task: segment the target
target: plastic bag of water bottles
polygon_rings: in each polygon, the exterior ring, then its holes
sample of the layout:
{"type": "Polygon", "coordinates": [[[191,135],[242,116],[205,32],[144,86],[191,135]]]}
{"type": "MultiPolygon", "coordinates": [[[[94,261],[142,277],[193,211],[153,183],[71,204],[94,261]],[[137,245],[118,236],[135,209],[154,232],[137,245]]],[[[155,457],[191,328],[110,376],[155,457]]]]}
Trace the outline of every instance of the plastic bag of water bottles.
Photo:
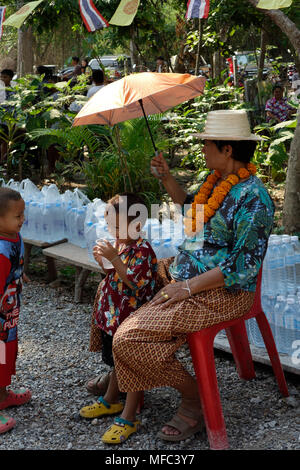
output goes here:
{"type": "Polygon", "coordinates": [[[21,231],[22,236],[29,239],[37,240],[41,240],[41,219],[40,207],[37,205],[42,202],[43,197],[42,193],[32,181],[28,179],[26,179],[21,182],[19,189],[23,199],[25,203],[25,214],[24,212],[25,219],[21,231]]]}
{"type": "Polygon", "coordinates": [[[82,248],[86,248],[87,244],[85,236],[85,223],[87,208],[90,203],[90,201],[84,193],[77,188],[75,188],[73,192],[68,194],[64,201],[65,209],[65,234],[67,237],[69,242],[82,248]]]}
{"type": "Polygon", "coordinates": [[[96,243],[97,239],[107,238],[110,236],[108,231],[106,222],[104,218],[104,214],[106,205],[107,204],[100,199],[96,198],[87,205],[85,221],[84,222],[84,234],[86,243],[88,250],[88,257],[90,261],[96,263],[93,254],[93,249],[96,243]]]}

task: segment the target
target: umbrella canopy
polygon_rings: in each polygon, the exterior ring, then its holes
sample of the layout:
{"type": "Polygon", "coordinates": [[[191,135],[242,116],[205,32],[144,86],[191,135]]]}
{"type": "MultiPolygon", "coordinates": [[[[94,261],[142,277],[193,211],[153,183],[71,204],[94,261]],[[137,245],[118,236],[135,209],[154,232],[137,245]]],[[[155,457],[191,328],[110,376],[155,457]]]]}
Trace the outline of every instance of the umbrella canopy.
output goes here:
{"type": "Polygon", "coordinates": [[[142,73],[129,75],[100,89],[84,106],[75,118],[73,125],[102,124],[112,126],[123,121],[143,116],[145,111],[145,115],[149,115],[161,113],[177,105],[202,94],[205,86],[205,78],[201,77],[196,77],[189,74],[163,73],[146,72],[142,73]]]}

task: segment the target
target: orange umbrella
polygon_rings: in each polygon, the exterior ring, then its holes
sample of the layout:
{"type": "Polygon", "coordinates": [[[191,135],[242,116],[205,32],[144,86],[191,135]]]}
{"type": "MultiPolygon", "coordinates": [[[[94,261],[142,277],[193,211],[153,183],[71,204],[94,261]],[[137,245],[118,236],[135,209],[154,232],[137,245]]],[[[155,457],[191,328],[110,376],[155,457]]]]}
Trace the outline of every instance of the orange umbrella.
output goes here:
{"type": "Polygon", "coordinates": [[[161,113],[177,105],[202,94],[205,86],[205,78],[201,77],[196,77],[189,74],[163,73],[146,72],[142,73],[129,75],[102,88],[87,102],[77,115],[74,121],[73,125],[104,124],[112,126],[117,123],[144,115],[155,151],[156,149],[146,116],[161,113]]]}

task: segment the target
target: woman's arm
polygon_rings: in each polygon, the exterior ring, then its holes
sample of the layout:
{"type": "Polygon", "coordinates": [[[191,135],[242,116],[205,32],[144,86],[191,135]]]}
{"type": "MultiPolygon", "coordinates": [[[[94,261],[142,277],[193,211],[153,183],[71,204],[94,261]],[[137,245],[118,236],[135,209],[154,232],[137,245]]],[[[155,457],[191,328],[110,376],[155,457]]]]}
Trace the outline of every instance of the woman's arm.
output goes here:
{"type": "Polygon", "coordinates": [[[151,302],[155,305],[163,303],[166,307],[174,303],[185,299],[200,292],[225,286],[224,277],[219,267],[216,267],[208,271],[185,281],[173,282],[167,285],[158,292],[151,302]]]}
{"type": "Polygon", "coordinates": [[[170,172],[169,168],[166,161],[163,157],[161,153],[159,155],[154,157],[151,161],[151,171],[153,175],[161,180],[163,185],[175,204],[183,205],[187,195],[186,193],[177,182],[170,172]]]}

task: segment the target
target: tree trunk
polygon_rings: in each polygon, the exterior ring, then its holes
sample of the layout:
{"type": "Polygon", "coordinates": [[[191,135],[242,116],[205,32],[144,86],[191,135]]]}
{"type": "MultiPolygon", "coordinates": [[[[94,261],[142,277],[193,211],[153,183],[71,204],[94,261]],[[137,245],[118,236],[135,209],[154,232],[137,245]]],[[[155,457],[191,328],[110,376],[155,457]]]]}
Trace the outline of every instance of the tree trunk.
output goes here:
{"type": "Polygon", "coordinates": [[[131,66],[132,68],[134,64],[139,65],[139,58],[138,51],[136,45],[136,34],[134,25],[132,23],[130,30],[130,37],[131,35],[130,42],[130,52],[131,62],[131,66]]]}
{"type": "Polygon", "coordinates": [[[261,82],[263,78],[263,73],[265,58],[266,49],[267,41],[267,36],[266,32],[262,26],[261,30],[261,34],[260,53],[258,67],[258,82],[261,82]]]}
{"type": "Polygon", "coordinates": [[[298,121],[293,140],[291,144],[286,183],[285,190],[285,195],[283,211],[283,223],[286,233],[300,232],[300,110],[298,110],[298,121]]]}
{"type": "MultiPolygon", "coordinates": [[[[300,148],[300,112],[298,109],[298,121],[293,140],[291,144],[290,155],[288,165],[287,177],[285,191],[285,197],[283,211],[283,222],[285,230],[288,234],[296,231],[300,231],[300,148]]],[[[294,23],[280,10],[266,10],[262,9],[261,11],[273,20],[273,21],[289,39],[295,50],[298,60],[300,57],[300,31],[294,23]]],[[[258,0],[247,0],[255,7],[257,6],[258,0]]]]}
{"type": "Polygon", "coordinates": [[[33,54],[33,36],[31,27],[24,29],[26,28],[21,27],[18,31],[18,53],[17,72],[19,77],[20,77],[33,72],[34,59],[33,54]]]}

